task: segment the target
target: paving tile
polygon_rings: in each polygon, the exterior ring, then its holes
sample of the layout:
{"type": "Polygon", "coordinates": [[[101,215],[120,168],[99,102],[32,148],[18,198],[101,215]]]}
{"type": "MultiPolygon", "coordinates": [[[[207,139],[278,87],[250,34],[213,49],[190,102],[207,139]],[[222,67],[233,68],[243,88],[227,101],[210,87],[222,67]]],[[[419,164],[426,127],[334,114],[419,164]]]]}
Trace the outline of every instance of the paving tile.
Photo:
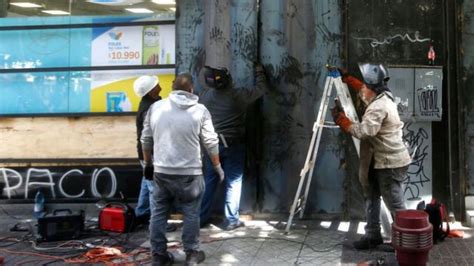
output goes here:
{"type": "Polygon", "coordinates": [[[284,231],[276,231],[264,232],[260,232],[260,235],[264,235],[271,238],[281,238],[297,241],[303,242],[305,240],[307,233],[308,235],[308,230],[294,230],[289,233],[290,234],[285,234],[284,231]]]}
{"type": "Polygon", "coordinates": [[[465,258],[461,257],[458,257],[453,259],[456,265],[467,265],[467,260],[465,258]]]}
{"type": "Polygon", "coordinates": [[[312,256],[301,256],[297,258],[297,262],[296,262],[298,265],[303,264],[311,264],[315,265],[316,262],[318,265],[323,264],[330,264],[334,265],[337,264],[341,264],[341,256],[337,254],[324,254],[326,255],[312,256]]]}
{"type": "Polygon", "coordinates": [[[225,240],[213,253],[208,256],[208,259],[206,259],[206,263],[213,264],[224,264],[228,263],[233,264],[250,264],[254,259],[257,253],[261,247],[264,241],[260,241],[252,239],[233,239],[229,240],[225,240]]]}
{"type": "Polygon", "coordinates": [[[224,243],[221,241],[216,241],[214,242],[207,242],[201,243],[201,250],[202,250],[206,253],[206,257],[212,257],[222,245],[224,243]]]}
{"type": "MultiPolygon", "coordinates": [[[[396,264],[395,253],[389,253],[378,250],[359,251],[352,248],[351,242],[361,237],[357,232],[358,222],[343,223],[337,222],[305,221],[305,226],[295,227],[289,235],[285,235],[283,230],[278,230],[272,225],[265,221],[253,221],[248,223],[246,227],[235,230],[231,232],[226,232],[216,227],[211,227],[201,231],[201,248],[206,254],[204,265],[292,265],[296,264],[301,265],[355,265],[362,262],[375,261],[382,257],[388,265],[396,264]]],[[[430,252],[428,265],[474,265],[474,238],[469,239],[447,239],[434,246],[430,252]]],[[[143,231],[132,233],[130,240],[136,244],[143,243],[142,246],[149,247],[148,235],[143,231]]],[[[183,263],[185,256],[181,247],[172,249],[178,265],[183,263]]],[[[28,256],[7,256],[7,265],[29,260],[28,256]]],[[[169,241],[180,241],[182,232],[180,227],[177,232],[168,234],[169,241]]],[[[18,244],[14,246],[18,251],[31,251],[29,245],[18,244]]],[[[3,221],[0,216],[0,232],[3,221]]],[[[45,263],[48,261],[38,261],[38,263],[45,263]]],[[[54,263],[51,265],[60,265],[60,263],[54,263]]]]}
{"type": "Polygon", "coordinates": [[[338,261],[340,260],[335,261],[325,262],[321,262],[317,260],[313,260],[315,261],[301,262],[303,263],[297,263],[297,265],[308,266],[312,266],[316,265],[321,266],[326,266],[343,265],[338,261]]]}
{"type": "Polygon", "coordinates": [[[458,248],[459,252],[461,252],[462,256],[467,257],[467,256],[471,256],[471,253],[469,248],[466,244],[465,242],[460,242],[458,248]]]}
{"type": "Polygon", "coordinates": [[[440,261],[442,264],[447,265],[455,265],[455,261],[451,258],[441,258],[440,261]]]}
{"type": "Polygon", "coordinates": [[[468,258],[466,258],[466,261],[467,265],[474,265],[474,258],[472,257],[468,258]]]}
{"type": "Polygon", "coordinates": [[[261,247],[257,255],[257,259],[255,263],[259,263],[259,261],[266,261],[270,264],[289,263],[291,264],[295,262],[298,254],[299,254],[302,244],[300,243],[290,242],[283,240],[266,240],[261,247]]]}
{"type": "Polygon", "coordinates": [[[344,240],[345,240],[345,233],[338,232],[326,230],[315,230],[308,233],[305,242],[309,244],[313,244],[318,245],[318,244],[325,245],[333,245],[339,243],[344,240]]]}
{"type": "Polygon", "coordinates": [[[264,259],[258,259],[251,264],[249,265],[254,266],[270,266],[268,265],[275,266],[281,266],[294,265],[294,263],[290,263],[285,261],[279,261],[273,260],[275,261],[268,261],[264,259]]]}
{"type": "Polygon", "coordinates": [[[341,258],[341,263],[354,263],[356,264],[364,262],[371,261],[383,260],[389,265],[396,261],[395,253],[379,251],[377,250],[366,250],[362,251],[356,250],[352,248],[348,248],[344,247],[342,251],[341,258]]]}
{"type": "Polygon", "coordinates": [[[429,255],[429,260],[432,261],[440,260],[441,258],[441,256],[439,252],[437,252],[431,251],[429,255]]]}

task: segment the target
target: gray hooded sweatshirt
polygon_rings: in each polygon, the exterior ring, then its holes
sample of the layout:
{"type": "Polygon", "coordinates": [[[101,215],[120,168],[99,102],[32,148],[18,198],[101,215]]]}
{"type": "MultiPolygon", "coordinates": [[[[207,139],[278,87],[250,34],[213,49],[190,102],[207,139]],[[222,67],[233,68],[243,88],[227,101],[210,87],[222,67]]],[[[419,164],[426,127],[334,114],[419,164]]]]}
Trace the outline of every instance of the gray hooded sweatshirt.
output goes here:
{"type": "Polygon", "coordinates": [[[160,173],[172,175],[202,175],[201,143],[205,148],[210,156],[218,154],[218,138],[213,126],[210,113],[204,105],[198,103],[198,96],[184,91],[172,91],[168,98],[154,103],[150,108],[144,121],[144,127],[141,138],[142,148],[149,151],[153,150],[153,157],[154,171],[160,173]]]}

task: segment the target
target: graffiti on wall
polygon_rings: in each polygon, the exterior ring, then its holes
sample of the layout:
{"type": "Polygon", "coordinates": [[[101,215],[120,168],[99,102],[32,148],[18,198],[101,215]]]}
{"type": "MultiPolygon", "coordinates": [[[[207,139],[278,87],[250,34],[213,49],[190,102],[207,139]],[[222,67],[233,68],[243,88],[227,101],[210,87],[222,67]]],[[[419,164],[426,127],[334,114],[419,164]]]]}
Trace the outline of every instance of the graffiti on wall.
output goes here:
{"type": "Polygon", "coordinates": [[[370,41],[370,46],[373,48],[377,48],[375,47],[390,44],[392,44],[393,41],[398,39],[403,41],[407,41],[412,43],[421,42],[426,42],[431,41],[431,38],[421,38],[420,36],[420,32],[416,30],[412,38],[409,33],[401,34],[395,34],[391,36],[388,36],[384,38],[379,40],[379,39],[363,37],[354,37],[354,36],[351,38],[358,40],[365,40],[370,41]]]}
{"type": "Polygon", "coordinates": [[[128,197],[136,197],[141,176],[137,169],[119,169],[115,171],[108,167],[103,167],[99,168],[80,169],[76,168],[72,169],[24,168],[20,169],[4,168],[0,168],[0,188],[4,188],[0,193],[0,198],[9,199],[24,199],[33,198],[36,191],[40,188],[49,197],[53,199],[62,198],[76,199],[77,198],[115,198],[118,192],[122,192],[128,197]],[[128,182],[133,180],[133,183],[128,182]]]}
{"type": "Polygon", "coordinates": [[[443,72],[442,68],[439,67],[435,68],[419,68],[415,69],[415,119],[418,121],[441,121],[442,117],[442,88],[443,72]]]}
{"type": "Polygon", "coordinates": [[[412,162],[409,167],[407,176],[404,181],[405,189],[404,193],[407,200],[420,200],[426,190],[431,191],[431,173],[428,173],[428,169],[431,170],[431,165],[426,165],[430,163],[429,156],[431,151],[430,148],[430,135],[425,128],[416,126],[414,123],[409,122],[404,125],[404,132],[403,139],[407,146],[412,157],[412,162]]]}
{"type": "Polygon", "coordinates": [[[420,114],[423,116],[434,116],[440,118],[440,109],[438,105],[439,101],[438,100],[438,89],[433,87],[433,85],[431,85],[426,88],[421,88],[417,89],[417,95],[418,101],[420,108],[420,114]]]}

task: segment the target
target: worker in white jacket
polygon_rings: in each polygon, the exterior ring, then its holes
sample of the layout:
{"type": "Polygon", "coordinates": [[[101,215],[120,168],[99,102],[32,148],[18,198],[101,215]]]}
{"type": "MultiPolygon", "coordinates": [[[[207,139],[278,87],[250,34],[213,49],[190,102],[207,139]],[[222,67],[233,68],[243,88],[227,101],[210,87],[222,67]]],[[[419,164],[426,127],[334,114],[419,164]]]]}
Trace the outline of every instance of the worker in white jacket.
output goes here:
{"type": "Polygon", "coordinates": [[[173,90],[167,99],[155,102],[149,109],[145,119],[141,140],[145,164],[144,177],[152,178],[154,183],[153,194],[154,203],[152,207],[150,226],[150,233],[151,251],[153,258],[153,265],[167,265],[173,263],[173,257],[167,250],[166,227],[168,213],[172,204],[176,201],[184,215],[183,233],[182,237],[184,250],[186,254],[186,264],[193,265],[204,261],[205,255],[199,248],[200,206],[205,187],[202,170],[201,143],[205,148],[218,175],[224,178],[224,173],[220,165],[218,143],[218,137],[214,130],[210,113],[204,105],[198,103],[198,96],[193,94],[193,88],[192,76],[188,73],[178,75],[173,84],[173,90]]]}

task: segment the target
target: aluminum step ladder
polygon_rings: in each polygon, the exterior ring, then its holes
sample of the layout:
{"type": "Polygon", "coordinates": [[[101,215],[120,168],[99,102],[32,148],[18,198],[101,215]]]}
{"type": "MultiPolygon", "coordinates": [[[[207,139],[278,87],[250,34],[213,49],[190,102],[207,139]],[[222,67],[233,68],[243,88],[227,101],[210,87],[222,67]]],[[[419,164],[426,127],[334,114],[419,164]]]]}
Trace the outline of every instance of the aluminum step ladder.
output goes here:
{"type": "MultiPolygon", "coordinates": [[[[303,218],[315,165],[323,128],[340,128],[333,122],[325,121],[327,111],[333,88],[335,88],[338,99],[347,117],[355,122],[359,122],[359,120],[346,84],[342,81],[340,72],[334,67],[326,66],[329,72],[325,82],[323,93],[316,121],[313,126],[313,133],[304,165],[300,173],[300,179],[285,230],[286,235],[289,233],[295,214],[299,213],[299,219],[303,218]],[[303,198],[300,196],[305,183],[306,185],[303,198]]],[[[391,233],[391,227],[392,219],[382,199],[381,222],[383,230],[386,235],[391,233]]],[[[360,140],[354,137],[352,137],[358,156],[360,156],[360,140]]]]}

